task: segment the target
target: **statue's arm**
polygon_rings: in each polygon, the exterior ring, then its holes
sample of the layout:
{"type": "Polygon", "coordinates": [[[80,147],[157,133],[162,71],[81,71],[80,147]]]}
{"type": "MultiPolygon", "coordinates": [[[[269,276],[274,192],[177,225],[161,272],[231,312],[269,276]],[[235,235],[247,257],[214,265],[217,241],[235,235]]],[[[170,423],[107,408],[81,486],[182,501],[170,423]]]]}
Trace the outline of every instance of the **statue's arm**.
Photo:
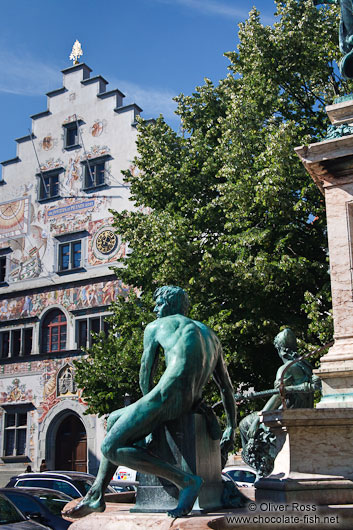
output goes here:
{"type": "Polygon", "coordinates": [[[214,380],[219,388],[222,400],[226,415],[227,422],[227,426],[222,438],[221,445],[226,451],[230,451],[233,447],[234,443],[234,437],[236,426],[236,405],[234,397],[234,390],[222,355],[221,354],[217,364],[213,376],[214,380]]]}
{"type": "Polygon", "coordinates": [[[156,338],[156,332],[154,328],[150,328],[146,327],[144,335],[144,349],[141,361],[139,380],[140,387],[143,394],[144,395],[148,393],[151,390],[154,370],[158,359],[158,355],[159,344],[156,338]]]}

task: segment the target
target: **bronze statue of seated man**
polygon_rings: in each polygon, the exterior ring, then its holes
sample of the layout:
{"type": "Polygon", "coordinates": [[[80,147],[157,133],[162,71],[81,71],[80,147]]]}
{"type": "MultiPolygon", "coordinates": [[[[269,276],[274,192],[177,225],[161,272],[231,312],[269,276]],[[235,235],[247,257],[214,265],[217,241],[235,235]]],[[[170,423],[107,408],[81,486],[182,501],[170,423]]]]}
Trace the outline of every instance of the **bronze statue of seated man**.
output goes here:
{"type": "Polygon", "coordinates": [[[143,397],[134,403],[111,414],[108,420],[108,431],[102,446],[102,458],[96,480],[84,499],[74,508],[65,513],[71,517],[82,517],[93,511],[101,512],[105,509],[104,492],[118,465],[124,465],[140,472],[153,474],[168,480],[177,486],[180,491],[177,507],[167,513],[173,517],[180,517],[190,512],[197,497],[203,481],[201,477],[184,471],[164,461],[155,455],[145,446],[141,442],[160,426],[197,408],[202,401],[203,388],[212,375],[219,388],[226,413],[227,425],[221,440],[221,449],[224,454],[233,448],[236,423],[236,409],[233,389],[222,354],[221,344],[215,333],[203,323],[191,319],[186,316],[189,303],[187,294],[182,288],[171,286],[163,286],[154,292],[156,320],[147,325],[144,334],[144,349],[141,361],[140,382],[143,397]],[[160,350],[164,351],[166,368],[158,383],[153,388],[152,383],[154,370],[160,350]]]}

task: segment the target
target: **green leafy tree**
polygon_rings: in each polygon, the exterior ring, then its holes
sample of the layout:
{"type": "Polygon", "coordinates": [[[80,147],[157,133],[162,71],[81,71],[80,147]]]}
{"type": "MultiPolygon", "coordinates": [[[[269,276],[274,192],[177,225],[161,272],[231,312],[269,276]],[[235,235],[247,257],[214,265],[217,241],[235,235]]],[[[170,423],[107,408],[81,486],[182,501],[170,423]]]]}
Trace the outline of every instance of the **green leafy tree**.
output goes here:
{"type": "MultiPolygon", "coordinates": [[[[191,317],[205,322],[217,332],[222,342],[234,386],[254,386],[258,389],[271,386],[279,362],[271,341],[282,326],[290,326],[298,335],[303,350],[331,335],[331,326],[325,213],[323,199],[293,150],[295,146],[323,139],[328,124],[324,108],[335,96],[349,91],[350,87],[340,77],[335,63],[338,59],[338,14],[335,8],[315,8],[310,0],[277,1],[277,17],[273,26],[264,26],[255,8],[246,22],[240,25],[238,51],[226,53],[230,62],[229,73],[216,87],[209,79],[190,96],[181,95],[176,98],[184,134],[176,134],[160,116],[153,124],[139,123],[137,171],[124,173],[137,209],[132,212],[115,213],[115,228],[133,250],[117,273],[124,282],[143,291],[141,298],[117,305],[113,310],[119,317],[119,346],[113,347],[114,337],[110,335],[107,343],[104,339],[90,351],[91,357],[78,367],[79,385],[84,384],[83,370],[96,375],[105,368],[100,359],[109,354],[115,363],[130,364],[131,372],[126,371],[126,382],[136,381],[138,357],[142,350],[141,344],[123,337],[124,322],[129,319],[127,332],[143,336],[141,306],[151,309],[151,295],[156,287],[165,284],[180,285],[188,291],[192,302],[191,317]]],[[[102,410],[96,397],[104,388],[97,383],[88,387],[86,382],[85,386],[92,410],[102,410]]],[[[115,403],[125,390],[122,379],[113,379],[111,385],[116,388],[115,403]]]]}

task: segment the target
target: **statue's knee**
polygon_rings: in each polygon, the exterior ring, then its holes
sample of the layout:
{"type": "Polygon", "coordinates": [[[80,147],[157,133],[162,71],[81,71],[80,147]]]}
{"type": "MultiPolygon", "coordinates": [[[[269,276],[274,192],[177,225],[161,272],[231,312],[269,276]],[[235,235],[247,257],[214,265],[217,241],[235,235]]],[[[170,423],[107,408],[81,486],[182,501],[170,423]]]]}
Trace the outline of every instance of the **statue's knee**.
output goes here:
{"type": "Polygon", "coordinates": [[[111,460],[111,457],[114,450],[113,445],[109,439],[105,439],[102,444],[101,449],[101,451],[104,457],[105,457],[109,460],[111,460]]]}

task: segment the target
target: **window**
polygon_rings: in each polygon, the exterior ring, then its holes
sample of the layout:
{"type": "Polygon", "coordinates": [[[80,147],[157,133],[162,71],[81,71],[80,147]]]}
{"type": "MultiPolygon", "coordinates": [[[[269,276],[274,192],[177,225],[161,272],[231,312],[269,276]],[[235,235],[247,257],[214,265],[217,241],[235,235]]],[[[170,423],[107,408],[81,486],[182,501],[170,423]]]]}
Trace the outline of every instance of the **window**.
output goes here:
{"type": "Polygon", "coordinates": [[[87,189],[101,186],[105,184],[105,161],[101,159],[102,160],[96,161],[90,161],[84,163],[84,188],[87,189]]]}
{"type": "Polygon", "coordinates": [[[6,272],[6,256],[0,256],[0,283],[1,283],[5,282],[6,272]]]}
{"type": "Polygon", "coordinates": [[[64,146],[65,148],[69,148],[77,146],[79,142],[77,121],[63,126],[65,127],[64,128],[64,146]]]}
{"type": "Polygon", "coordinates": [[[43,322],[42,332],[43,344],[43,349],[46,353],[62,351],[66,349],[66,343],[67,323],[65,315],[59,310],[55,309],[47,314],[43,322]]]}
{"type": "Polygon", "coordinates": [[[60,243],[59,245],[58,270],[61,272],[81,268],[81,240],[76,240],[74,241],[60,243]]]}
{"type": "Polygon", "coordinates": [[[94,316],[87,318],[78,319],[76,322],[76,340],[78,348],[82,348],[91,347],[94,342],[94,339],[91,333],[98,333],[102,331],[107,335],[109,328],[109,323],[105,319],[107,315],[103,316],[94,316]]]}
{"type": "Polygon", "coordinates": [[[62,170],[60,167],[60,170],[45,172],[36,176],[40,179],[39,188],[39,195],[38,199],[41,200],[51,199],[59,197],[59,176],[62,170]]]}
{"type": "Polygon", "coordinates": [[[4,332],[0,332],[0,350],[1,358],[5,358],[9,356],[10,348],[10,332],[8,331],[2,331],[4,332]]]}
{"type": "Polygon", "coordinates": [[[25,355],[30,355],[32,351],[32,344],[33,328],[31,327],[29,328],[18,328],[4,331],[0,331],[0,358],[15,357],[25,355]]]}
{"type": "Polygon", "coordinates": [[[27,412],[23,408],[19,409],[15,408],[9,408],[5,413],[4,445],[4,456],[24,456],[26,451],[27,427],[27,412]]]}

